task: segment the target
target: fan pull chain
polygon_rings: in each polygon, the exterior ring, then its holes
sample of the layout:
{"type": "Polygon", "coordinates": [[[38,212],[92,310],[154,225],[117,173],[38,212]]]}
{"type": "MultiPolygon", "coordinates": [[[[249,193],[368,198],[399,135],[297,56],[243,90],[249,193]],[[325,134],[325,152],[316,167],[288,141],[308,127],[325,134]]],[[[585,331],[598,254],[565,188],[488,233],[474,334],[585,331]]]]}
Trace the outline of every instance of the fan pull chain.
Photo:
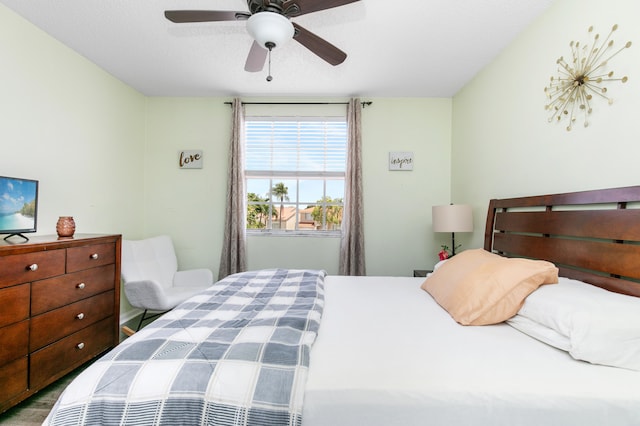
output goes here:
{"type": "Polygon", "coordinates": [[[264,44],[266,45],[264,46],[268,48],[268,75],[266,78],[266,82],[270,82],[274,79],[273,78],[271,74],[271,53],[274,46],[275,48],[275,44],[271,42],[268,42],[264,44]]]}

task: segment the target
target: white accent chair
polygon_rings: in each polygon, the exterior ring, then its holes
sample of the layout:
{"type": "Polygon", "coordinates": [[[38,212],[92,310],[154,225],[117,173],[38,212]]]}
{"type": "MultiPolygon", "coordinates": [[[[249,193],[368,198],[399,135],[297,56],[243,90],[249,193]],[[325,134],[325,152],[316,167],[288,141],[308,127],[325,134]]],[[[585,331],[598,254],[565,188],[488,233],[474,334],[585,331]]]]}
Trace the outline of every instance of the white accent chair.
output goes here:
{"type": "Polygon", "coordinates": [[[124,285],[124,292],[131,305],[144,310],[136,331],[140,329],[143,320],[157,316],[173,308],[182,302],[213,284],[213,275],[210,269],[197,269],[178,271],[177,259],[171,238],[167,234],[141,240],[122,240],[121,269],[121,274],[124,285]],[[156,313],[147,316],[148,310],[156,313]]]}

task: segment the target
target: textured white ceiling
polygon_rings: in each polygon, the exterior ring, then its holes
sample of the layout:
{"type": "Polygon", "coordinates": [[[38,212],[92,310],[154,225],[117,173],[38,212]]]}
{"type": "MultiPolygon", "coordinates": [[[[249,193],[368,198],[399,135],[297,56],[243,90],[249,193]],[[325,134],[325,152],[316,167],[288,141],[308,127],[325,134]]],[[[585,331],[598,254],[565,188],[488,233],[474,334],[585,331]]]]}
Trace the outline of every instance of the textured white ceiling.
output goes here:
{"type": "Polygon", "coordinates": [[[252,40],[246,31],[244,22],[225,22],[174,24],[164,18],[164,10],[189,9],[249,11],[244,0],[0,0],[0,2],[132,87],[149,96],[339,96],[398,97],[451,97],[460,89],[555,0],[366,0],[302,16],[293,20],[346,52],[349,58],[336,68],[324,62],[295,41],[275,49],[272,58],[273,81],[265,82],[266,72],[248,73],[243,68],[252,40]]]}

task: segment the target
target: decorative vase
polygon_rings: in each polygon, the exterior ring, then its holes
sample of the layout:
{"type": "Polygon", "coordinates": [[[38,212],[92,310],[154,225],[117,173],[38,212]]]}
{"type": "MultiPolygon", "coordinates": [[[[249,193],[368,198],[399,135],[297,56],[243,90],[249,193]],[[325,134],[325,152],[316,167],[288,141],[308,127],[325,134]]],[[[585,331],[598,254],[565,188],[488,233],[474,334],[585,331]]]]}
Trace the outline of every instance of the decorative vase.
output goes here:
{"type": "Polygon", "coordinates": [[[60,216],[57,222],[56,229],[57,233],[60,238],[69,238],[73,237],[75,230],[75,224],[74,220],[72,216],[60,216]]]}

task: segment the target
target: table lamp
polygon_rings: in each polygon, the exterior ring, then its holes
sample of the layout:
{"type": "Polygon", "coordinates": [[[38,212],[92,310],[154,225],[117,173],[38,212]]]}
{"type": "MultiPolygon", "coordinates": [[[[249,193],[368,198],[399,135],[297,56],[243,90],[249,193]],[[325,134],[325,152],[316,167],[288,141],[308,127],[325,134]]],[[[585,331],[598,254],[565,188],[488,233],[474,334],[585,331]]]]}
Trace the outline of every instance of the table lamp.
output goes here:
{"type": "Polygon", "coordinates": [[[472,206],[468,205],[463,205],[449,204],[451,205],[432,206],[432,218],[433,232],[450,232],[452,240],[451,251],[452,249],[452,256],[455,255],[455,232],[473,232],[472,206]]]}

